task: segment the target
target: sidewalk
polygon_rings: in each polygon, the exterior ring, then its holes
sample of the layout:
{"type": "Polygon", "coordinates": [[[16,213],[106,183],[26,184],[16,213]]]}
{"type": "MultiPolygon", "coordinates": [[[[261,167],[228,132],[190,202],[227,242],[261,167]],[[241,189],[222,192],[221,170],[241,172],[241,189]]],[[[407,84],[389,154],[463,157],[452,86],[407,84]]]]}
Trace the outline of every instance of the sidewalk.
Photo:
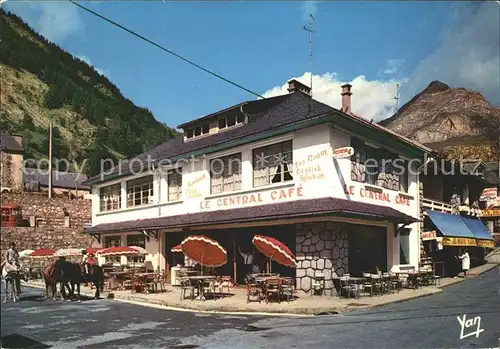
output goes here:
{"type": "MultiPolygon", "coordinates": [[[[326,296],[314,296],[298,293],[298,298],[290,302],[270,303],[246,302],[246,289],[242,287],[230,288],[232,296],[215,300],[209,299],[204,301],[196,300],[180,300],[180,292],[177,288],[167,287],[167,292],[147,294],[132,293],[131,291],[116,291],[103,293],[101,297],[113,298],[118,301],[131,302],[144,306],[165,307],[176,310],[218,313],[230,313],[264,315],[286,315],[309,316],[330,313],[342,313],[351,311],[355,309],[371,308],[435,294],[441,292],[441,288],[465,280],[462,278],[443,278],[438,286],[425,286],[417,290],[406,289],[393,294],[372,297],[366,296],[356,299],[341,298],[326,296]]],[[[492,263],[481,266],[470,271],[471,278],[498,266],[492,263]]],[[[82,286],[81,291],[82,295],[93,297],[95,291],[82,286]]],[[[25,285],[39,288],[45,288],[41,282],[30,282],[25,285]]]]}

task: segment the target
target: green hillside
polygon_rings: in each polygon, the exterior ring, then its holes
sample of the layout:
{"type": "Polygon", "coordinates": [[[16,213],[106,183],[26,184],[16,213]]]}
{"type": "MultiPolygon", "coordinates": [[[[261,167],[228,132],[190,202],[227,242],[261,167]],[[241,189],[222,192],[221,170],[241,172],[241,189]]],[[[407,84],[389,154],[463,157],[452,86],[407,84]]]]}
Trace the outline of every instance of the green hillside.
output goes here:
{"type": "Polygon", "coordinates": [[[1,30],[0,51],[1,94],[0,129],[23,135],[23,144],[26,150],[25,158],[41,159],[47,157],[48,149],[48,131],[49,119],[53,119],[53,156],[58,159],[64,158],[81,166],[85,159],[88,159],[83,171],[89,175],[98,173],[100,166],[100,159],[105,158],[119,159],[136,155],[147,149],[175,136],[176,131],[157,121],[148,109],[136,106],[122,95],[116,86],[86,63],[66,52],[34,31],[16,15],[0,10],[0,26],[1,30]]]}

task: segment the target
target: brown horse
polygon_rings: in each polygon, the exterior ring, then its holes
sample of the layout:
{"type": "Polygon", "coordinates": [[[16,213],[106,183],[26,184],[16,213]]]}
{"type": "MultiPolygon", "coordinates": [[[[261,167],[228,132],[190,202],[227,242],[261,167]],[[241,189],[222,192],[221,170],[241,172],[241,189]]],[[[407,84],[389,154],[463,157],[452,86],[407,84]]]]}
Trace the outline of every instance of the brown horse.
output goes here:
{"type": "Polygon", "coordinates": [[[80,288],[81,283],[92,282],[96,288],[95,295],[96,300],[99,296],[104,284],[104,275],[102,267],[95,265],[88,265],[89,274],[85,276],[80,264],[64,261],[54,266],[56,275],[61,275],[61,281],[63,285],[68,285],[70,295],[70,299],[75,296],[75,285],[78,296],[78,300],[81,301],[80,288]]]}
{"type": "Polygon", "coordinates": [[[57,283],[60,283],[60,294],[61,300],[64,300],[65,291],[65,287],[67,287],[68,291],[71,291],[69,286],[63,277],[62,268],[62,264],[67,262],[59,260],[45,267],[42,273],[44,278],[45,284],[45,299],[47,299],[49,292],[49,287],[52,293],[53,300],[57,300],[56,296],[57,294],[57,283]]]}

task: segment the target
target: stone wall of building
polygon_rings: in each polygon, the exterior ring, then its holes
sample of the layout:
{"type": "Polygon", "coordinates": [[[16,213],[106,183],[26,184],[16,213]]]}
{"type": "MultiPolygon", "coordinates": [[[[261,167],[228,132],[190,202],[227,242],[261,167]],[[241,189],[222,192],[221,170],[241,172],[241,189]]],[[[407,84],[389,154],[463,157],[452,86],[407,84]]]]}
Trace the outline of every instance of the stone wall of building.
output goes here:
{"type": "Polygon", "coordinates": [[[328,222],[317,222],[313,223],[297,224],[296,231],[296,254],[298,265],[296,273],[296,283],[297,289],[306,292],[310,292],[314,278],[317,273],[322,273],[325,278],[325,284],[326,294],[335,294],[333,278],[348,272],[348,238],[344,223],[328,222]]]}
{"type": "Polygon", "coordinates": [[[32,227],[2,227],[0,233],[2,257],[10,242],[16,242],[19,251],[26,249],[50,248],[50,249],[90,247],[93,238],[88,235],[83,233],[83,225],[91,221],[91,200],[73,200],[66,198],[50,198],[40,193],[2,193],[0,202],[3,204],[7,203],[21,206],[23,218],[29,221],[31,217],[35,217],[36,222],[36,226],[32,227]]]}
{"type": "Polygon", "coordinates": [[[77,199],[72,199],[61,197],[54,197],[49,199],[46,193],[2,193],[0,203],[2,204],[6,203],[18,205],[21,209],[23,218],[29,221],[30,217],[34,216],[39,221],[38,226],[47,226],[51,227],[64,226],[64,220],[66,215],[70,218],[71,226],[76,227],[83,227],[84,223],[91,223],[91,200],[77,199]]]}

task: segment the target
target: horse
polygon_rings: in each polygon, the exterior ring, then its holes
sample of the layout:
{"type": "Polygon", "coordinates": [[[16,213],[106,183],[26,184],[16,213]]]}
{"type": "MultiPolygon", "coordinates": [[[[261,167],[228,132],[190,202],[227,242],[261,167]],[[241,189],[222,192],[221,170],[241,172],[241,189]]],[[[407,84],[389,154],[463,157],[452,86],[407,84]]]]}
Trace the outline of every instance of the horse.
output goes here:
{"type": "Polygon", "coordinates": [[[45,299],[48,299],[49,289],[50,288],[54,301],[57,300],[57,283],[60,283],[60,294],[61,300],[64,300],[65,290],[66,286],[70,294],[70,288],[63,276],[63,270],[62,265],[67,262],[59,260],[51,264],[47,265],[44,269],[42,273],[44,279],[45,285],[45,299]]]}
{"type": "Polygon", "coordinates": [[[89,275],[86,275],[79,264],[65,261],[55,265],[55,272],[61,275],[62,284],[70,284],[70,298],[74,297],[75,287],[76,286],[78,296],[78,300],[81,301],[80,286],[83,283],[88,282],[92,282],[96,289],[94,299],[98,299],[104,285],[104,273],[102,267],[92,264],[88,266],[89,275]]]}

